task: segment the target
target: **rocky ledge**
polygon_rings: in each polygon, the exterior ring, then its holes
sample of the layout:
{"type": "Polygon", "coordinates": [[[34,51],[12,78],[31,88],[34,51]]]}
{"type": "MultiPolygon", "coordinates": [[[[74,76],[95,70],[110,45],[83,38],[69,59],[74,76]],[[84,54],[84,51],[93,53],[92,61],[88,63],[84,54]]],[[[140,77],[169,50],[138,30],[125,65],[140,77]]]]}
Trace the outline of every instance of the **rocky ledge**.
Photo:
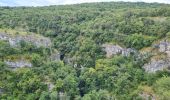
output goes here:
{"type": "Polygon", "coordinates": [[[44,46],[42,47],[48,47],[52,45],[50,44],[52,44],[50,39],[46,37],[41,36],[36,34],[31,34],[33,33],[29,34],[22,35],[18,34],[12,34],[4,33],[0,32],[0,40],[4,40],[9,42],[11,46],[17,46],[18,45],[20,41],[24,41],[32,43],[38,47],[44,46]]]}
{"type": "Polygon", "coordinates": [[[164,59],[160,60],[152,60],[148,63],[143,66],[143,68],[144,68],[146,72],[153,73],[157,71],[163,71],[165,69],[170,68],[170,60],[164,59]]]}
{"type": "Polygon", "coordinates": [[[106,57],[109,58],[115,55],[120,54],[123,56],[128,56],[132,53],[135,53],[137,51],[131,48],[124,48],[118,45],[108,44],[103,44],[102,47],[103,47],[105,52],[106,52],[106,57]]]}
{"type": "Polygon", "coordinates": [[[5,62],[9,67],[13,69],[27,67],[32,67],[32,64],[30,62],[23,60],[19,60],[15,61],[5,61],[5,62]]]}
{"type": "Polygon", "coordinates": [[[160,41],[159,45],[158,43],[159,52],[163,52],[166,53],[170,58],[170,41],[164,40],[162,41],[160,41]]]}
{"type": "Polygon", "coordinates": [[[156,59],[151,59],[151,61],[150,61],[143,66],[144,70],[149,73],[153,73],[157,71],[161,71],[165,69],[169,69],[170,67],[170,56],[168,56],[168,54],[170,51],[170,42],[162,42],[161,40],[160,44],[156,45],[153,49],[156,48],[158,49],[158,52],[155,53],[153,53],[153,51],[151,48],[151,51],[145,53],[144,51],[144,53],[140,53],[135,50],[131,48],[124,48],[118,45],[108,44],[104,44],[101,46],[105,48],[103,48],[106,53],[106,57],[109,58],[115,55],[119,55],[117,54],[124,56],[129,56],[130,54],[134,54],[136,55],[136,59],[146,59],[151,55],[149,54],[153,55],[151,54],[162,56],[158,54],[160,53],[159,52],[162,53],[166,53],[164,58],[156,59]]]}

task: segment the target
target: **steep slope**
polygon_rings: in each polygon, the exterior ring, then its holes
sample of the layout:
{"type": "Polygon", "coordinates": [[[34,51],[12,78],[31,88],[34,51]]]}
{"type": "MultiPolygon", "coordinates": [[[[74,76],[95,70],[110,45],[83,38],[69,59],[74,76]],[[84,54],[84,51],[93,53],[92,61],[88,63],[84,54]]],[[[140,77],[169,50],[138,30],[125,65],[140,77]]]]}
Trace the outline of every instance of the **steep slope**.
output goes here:
{"type": "Polygon", "coordinates": [[[170,6],[167,4],[149,3],[151,4],[143,3],[113,2],[108,3],[95,3],[74,5],[39,7],[0,7],[0,88],[0,99],[11,100],[11,99],[22,100],[28,99],[33,100],[39,99],[42,100],[59,100],[57,99],[66,100],[116,100],[141,100],[145,99],[168,100],[170,99],[169,84],[169,79],[170,75],[169,71],[170,65],[170,44],[169,40],[170,28],[170,6]]]}

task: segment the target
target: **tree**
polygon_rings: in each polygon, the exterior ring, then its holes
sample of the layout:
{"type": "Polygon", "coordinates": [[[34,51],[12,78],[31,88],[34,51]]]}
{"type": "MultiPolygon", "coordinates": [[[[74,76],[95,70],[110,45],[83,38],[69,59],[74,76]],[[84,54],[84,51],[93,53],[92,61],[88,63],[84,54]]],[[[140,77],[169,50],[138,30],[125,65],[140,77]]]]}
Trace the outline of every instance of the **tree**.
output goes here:
{"type": "Polygon", "coordinates": [[[165,76],[157,80],[154,86],[154,88],[157,94],[159,95],[160,99],[165,100],[169,100],[170,98],[170,77],[167,77],[165,76]]]}
{"type": "Polygon", "coordinates": [[[39,55],[37,54],[33,54],[32,57],[32,61],[31,61],[34,67],[41,67],[41,66],[43,63],[43,58],[39,55]]]}
{"type": "Polygon", "coordinates": [[[39,100],[51,100],[48,92],[43,91],[40,96],[39,100]]]}
{"type": "Polygon", "coordinates": [[[127,37],[124,42],[128,48],[129,47],[139,49],[144,48],[142,47],[150,46],[155,39],[154,37],[145,36],[141,34],[134,34],[127,36],[127,37]]]}
{"type": "Polygon", "coordinates": [[[84,96],[83,96],[82,100],[111,100],[116,99],[112,96],[114,95],[111,95],[108,91],[104,90],[94,91],[94,90],[90,92],[84,96]]]}

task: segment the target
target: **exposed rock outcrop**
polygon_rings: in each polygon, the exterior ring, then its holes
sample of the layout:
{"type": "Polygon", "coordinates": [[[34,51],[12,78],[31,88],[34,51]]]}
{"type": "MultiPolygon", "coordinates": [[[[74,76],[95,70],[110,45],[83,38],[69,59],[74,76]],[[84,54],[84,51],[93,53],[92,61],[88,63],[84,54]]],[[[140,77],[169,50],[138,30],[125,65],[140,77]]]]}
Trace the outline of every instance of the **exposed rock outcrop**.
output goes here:
{"type": "Polygon", "coordinates": [[[143,100],[156,100],[156,96],[151,94],[143,93],[139,94],[139,95],[142,99],[143,100]]]}
{"type": "Polygon", "coordinates": [[[146,72],[148,72],[152,73],[157,71],[161,71],[170,67],[170,60],[164,59],[160,60],[152,60],[148,63],[143,66],[143,68],[144,68],[146,72]]]}
{"type": "Polygon", "coordinates": [[[104,47],[104,51],[106,52],[106,57],[109,58],[115,55],[120,54],[123,56],[128,56],[132,53],[135,53],[137,51],[131,48],[122,48],[121,46],[117,45],[107,44],[103,44],[102,47],[104,47]]]}
{"type": "Polygon", "coordinates": [[[9,67],[13,69],[27,67],[32,67],[32,64],[30,62],[23,60],[20,60],[16,61],[5,61],[5,62],[9,67]]]}
{"type": "Polygon", "coordinates": [[[24,41],[32,43],[38,47],[43,46],[43,47],[47,47],[51,46],[51,40],[50,39],[39,35],[33,34],[19,35],[21,34],[12,34],[4,33],[0,32],[0,40],[4,40],[8,41],[11,46],[16,46],[20,43],[19,42],[23,40],[24,41]]]}
{"type": "Polygon", "coordinates": [[[142,67],[144,68],[146,72],[150,72],[153,73],[157,71],[161,71],[165,69],[169,69],[170,67],[170,42],[166,40],[162,40],[164,41],[160,41],[159,43],[155,44],[151,47],[153,47],[153,49],[157,49],[157,52],[154,53],[152,49],[152,51],[149,51],[155,56],[157,56],[156,60],[155,58],[150,60],[149,63],[146,64],[142,67]],[[163,55],[164,55],[164,57],[160,57],[163,55]]]}
{"type": "Polygon", "coordinates": [[[170,41],[164,40],[165,41],[160,41],[159,46],[158,44],[159,52],[163,52],[167,54],[169,58],[170,56],[170,41]]]}

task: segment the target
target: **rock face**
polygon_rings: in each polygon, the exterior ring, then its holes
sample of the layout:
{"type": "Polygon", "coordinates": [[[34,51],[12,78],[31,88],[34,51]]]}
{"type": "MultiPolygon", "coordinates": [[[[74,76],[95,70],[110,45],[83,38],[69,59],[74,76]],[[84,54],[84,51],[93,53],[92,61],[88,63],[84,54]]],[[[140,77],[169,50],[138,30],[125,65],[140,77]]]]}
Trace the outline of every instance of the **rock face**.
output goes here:
{"type": "Polygon", "coordinates": [[[123,56],[128,56],[132,53],[133,53],[137,52],[133,49],[129,48],[122,48],[121,46],[117,45],[107,44],[103,44],[102,47],[104,47],[104,51],[106,52],[106,57],[109,58],[113,56],[114,55],[121,54],[123,56]]]}
{"type": "Polygon", "coordinates": [[[154,44],[153,47],[153,48],[158,50],[159,51],[154,54],[159,57],[160,55],[161,57],[160,53],[163,54],[167,55],[163,58],[157,59],[159,60],[153,59],[151,59],[151,61],[143,66],[143,68],[144,68],[146,72],[153,73],[157,71],[161,71],[165,69],[169,69],[170,67],[170,42],[166,41],[168,40],[163,40],[162,42],[161,40],[158,44],[154,44]]]}
{"type": "Polygon", "coordinates": [[[30,62],[23,60],[20,60],[16,61],[5,61],[5,62],[9,67],[13,69],[25,67],[32,67],[32,64],[30,62]]]}
{"type": "Polygon", "coordinates": [[[144,93],[142,93],[138,95],[143,99],[141,100],[157,100],[155,96],[150,94],[144,93]]]}
{"type": "Polygon", "coordinates": [[[143,66],[143,68],[144,68],[146,72],[153,73],[157,71],[161,71],[165,69],[170,67],[170,61],[168,60],[157,60],[159,61],[155,60],[151,60],[151,61],[143,66]]]}
{"type": "MultiPolygon", "coordinates": [[[[161,41],[159,45],[155,46],[156,47],[158,48],[159,52],[163,52],[167,54],[167,56],[169,53],[169,57],[168,55],[167,57],[167,58],[156,60],[157,59],[153,59],[148,63],[143,66],[143,68],[144,68],[146,72],[153,73],[160,70],[161,71],[165,69],[170,68],[170,42],[165,41],[161,41]]],[[[105,44],[101,46],[104,47],[104,51],[106,52],[106,57],[109,58],[115,55],[119,54],[123,56],[128,56],[132,53],[136,55],[137,55],[137,56],[136,60],[137,58],[141,59],[144,58],[145,60],[148,56],[147,55],[149,55],[150,54],[146,54],[146,57],[145,58],[145,54],[138,53],[136,50],[129,48],[122,48],[121,46],[117,45],[108,44],[105,44]]]]}
{"type": "Polygon", "coordinates": [[[1,33],[0,31],[0,40],[5,40],[9,42],[11,46],[17,46],[20,41],[24,41],[32,43],[38,47],[43,46],[43,47],[47,47],[51,46],[51,40],[48,38],[42,36],[34,35],[36,34],[21,35],[18,34],[17,36],[17,34],[13,35],[5,33],[1,33]]]}
{"type": "Polygon", "coordinates": [[[159,51],[162,52],[166,53],[170,58],[170,42],[166,40],[163,41],[161,41],[158,47],[159,47],[159,51]]]}

